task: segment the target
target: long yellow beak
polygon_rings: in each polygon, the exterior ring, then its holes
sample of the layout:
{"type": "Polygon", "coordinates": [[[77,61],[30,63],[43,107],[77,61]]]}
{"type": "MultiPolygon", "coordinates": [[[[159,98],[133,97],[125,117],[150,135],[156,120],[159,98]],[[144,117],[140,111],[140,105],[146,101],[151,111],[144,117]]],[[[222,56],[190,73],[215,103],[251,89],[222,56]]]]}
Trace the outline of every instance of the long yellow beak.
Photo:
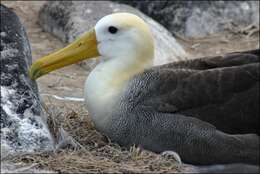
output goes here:
{"type": "Polygon", "coordinates": [[[53,53],[49,55],[43,57],[39,59],[35,62],[32,65],[29,71],[30,78],[34,80],[50,72],[68,65],[76,63],[85,59],[93,58],[99,56],[97,45],[95,30],[93,29],[92,29],[81,37],[76,40],[64,48],[53,53]]]}

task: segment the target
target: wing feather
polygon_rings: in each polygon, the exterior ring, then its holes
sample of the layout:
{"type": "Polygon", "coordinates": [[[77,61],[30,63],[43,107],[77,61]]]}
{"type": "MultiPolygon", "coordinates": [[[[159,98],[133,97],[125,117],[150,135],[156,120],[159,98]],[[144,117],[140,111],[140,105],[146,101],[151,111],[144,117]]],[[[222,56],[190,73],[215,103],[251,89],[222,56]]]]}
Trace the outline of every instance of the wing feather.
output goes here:
{"type": "Polygon", "coordinates": [[[215,126],[220,130],[229,133],[259,133],[259,93],[260,65],[259,50],[228,54],[227,55],[208,58],[194,59],[194,60],[178,62],[166,65],[155,67],[137,76],[132,80],[129,91],[127,95],[135,106],[134,107],[138,106],[162,113],[177,113],[197,118],[210,123],[215,126]]]}

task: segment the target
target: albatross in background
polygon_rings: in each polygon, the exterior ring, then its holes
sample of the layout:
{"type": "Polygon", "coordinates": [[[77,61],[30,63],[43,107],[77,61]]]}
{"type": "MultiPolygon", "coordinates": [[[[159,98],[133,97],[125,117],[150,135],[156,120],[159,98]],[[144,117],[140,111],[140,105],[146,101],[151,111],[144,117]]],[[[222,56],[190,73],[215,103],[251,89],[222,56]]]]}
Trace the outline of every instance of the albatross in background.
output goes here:
{"type": "Polygon", "coordinates": [[[112,140],[124,146],[138,145],[144,148],[158,153],[170,150],[177,152],[184,162],[195,164],[240,163],[259,164],[259,158],[259,107],[259,49],[245,52],[232,53],[222,56],[183,61],[155,67],[152,64],[154,56],[154,44],[152,34],[144,21],[135,15],[127,13],[116,13],[104,17],[98,21],[94,28],[63,49],[39,59],[33,64],[30,70],[31,79],[35,79],[56,69],[87,59],[100,56],[99,63],[86,79],[84,95],[87,108],[96,128],[112,140]]]}

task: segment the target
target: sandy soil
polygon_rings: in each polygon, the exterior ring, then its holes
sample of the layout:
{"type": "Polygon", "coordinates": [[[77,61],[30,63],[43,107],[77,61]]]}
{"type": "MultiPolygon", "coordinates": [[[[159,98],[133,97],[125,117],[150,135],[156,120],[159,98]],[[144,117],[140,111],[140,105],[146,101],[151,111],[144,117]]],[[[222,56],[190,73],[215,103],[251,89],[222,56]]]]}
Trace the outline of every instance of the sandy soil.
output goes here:
{"type": "MultiPolygon", "coordinates": [[[[29,156],[23,157],[23,161],[29,159],[29,163],[37,163],[41,167],[53,170],[60,171],[74,172],[80,169],[84,172],[94,171],[119,172],[144,172],[161,171],[177,172],[179,168],[160,158],[160,166],[158,163],[158,155],[146,152],[143,154],[135,150],[128,152],[122,151],[117,147],[110,146],[104,138],[96,132],[90,122],[85,108],[83,102],[77,102],[55,99],[52,94],[63,97],[77,97],[81,98],[83,95],[83,87],[85,79],[89,72],[85,69],[78,65],[72,65],[54,72],[37,80],[39,90],[44,102],[55,117],[55,123],[67,130],[70,136],[72,137],[90,151],[91,155],[87,158],[85,152],[79,151],[63,151],[59,154],[55,154],[51,156],[46,155],[34,157],[29,156]],[[114,158],[122,159],[126,160],[124,170],[118,166],[123,164],[121,162],[116,163],[114,158]],[[109,170],[109,165],[114,166],[115,170],[109,170]],[[101,162],[99,166],[93,164],[93,162],[101,162]]],[[[225,34],[196,39],[190,39],[178,37],[177,40],[184,45],[188,53],[193,57],[209,56],[218,55],[229,52],[259,48],[259,30],[255,30],[252,25],[247,28],[237,29],[232,28],[225,34]]],[[[0,1],[5,5],[12,8],[17,14],[26,28],[31,45],[33,61],[53,51],[65,46],[66,45],[49,33],[43,31],[37,23],[39,10],[46,1],[0,1]]]]}

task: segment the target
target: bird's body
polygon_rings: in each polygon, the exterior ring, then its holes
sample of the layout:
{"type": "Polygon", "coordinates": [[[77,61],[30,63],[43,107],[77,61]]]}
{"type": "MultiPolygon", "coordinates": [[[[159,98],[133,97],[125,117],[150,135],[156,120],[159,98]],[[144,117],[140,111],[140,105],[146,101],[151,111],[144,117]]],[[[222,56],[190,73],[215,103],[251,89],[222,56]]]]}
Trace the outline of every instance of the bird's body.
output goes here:
{"type": "MultiPolygon", "coordinates": [[[[162,152],[168,150],[173,150],[179,153],[183,160],[193,163],[208,164],[218,161],[218,163],[228,163],[232,157],[233,162],[242,162],[253,163],[258,160],[258,149],[259,141],[256,135],[230,135],[225,133],[236,134],[241,134],[252,133],[259,134],[259,79],[259,51],[249,53],[242,53],[228,54],[223,57],[217,57],[198,59],[183,62],[179,62],[151,68],[141,73],[135,75],[127,81],[127,85],[110,89],[106,88],[100,89],[104,84],[95,84],[92,91],[88,86],[89,77],[85,85],[86,94],[98,96],[95,91],[100,92],[101,98],[92,99],[97,101],[93,107],[86,101],[88,106],[89,112],[98,130],[104,133],[114,141],[119,143],[124,146],[139,145],[146,149],[158,152],[162,152]],[[248,147],[241,156],[235,156],[225,159],[225,154],[230,154],[230,149],[239,152],[244,145],[248,147]],[[214,158],[209,158],[207,154],[215,154],[214,158]],[[187,148],[191,151],[189,154],[187,148]]],[[[103,83],[105,80],[100,79],[96,81],[103,83]]],[[[116,79],[116,76],[108,76],[116,79]]],[[[89,95],[85,98],[91,98],[89,95]]],[[[95,79],[99,78],[95,75],[95,79]]]]}
{"type": "Polygon", "coordinates": [[[258,164],[259,160],[259,142],[258,131],[259,122],[259,50],[230,54],[220,57],[205,58],[173,63],[156,67],[152,67],[154,47],[152,36],[146,24],[137,16],[125,13],[117,13],[103,17],[92,30],[65,48],[39,60],[31,67],[31,76],[35,79],[46,73],[81,60],[93,57],[100,56],[100,62],[86,79],[84,94],[88,111],[97,129],[116,142],[124,146],[139,145],[146,149],[158,152],[170,150],[176,151],[185,162],[196,164],[229,163],[241,162],[245,163],[258,164]]]}

